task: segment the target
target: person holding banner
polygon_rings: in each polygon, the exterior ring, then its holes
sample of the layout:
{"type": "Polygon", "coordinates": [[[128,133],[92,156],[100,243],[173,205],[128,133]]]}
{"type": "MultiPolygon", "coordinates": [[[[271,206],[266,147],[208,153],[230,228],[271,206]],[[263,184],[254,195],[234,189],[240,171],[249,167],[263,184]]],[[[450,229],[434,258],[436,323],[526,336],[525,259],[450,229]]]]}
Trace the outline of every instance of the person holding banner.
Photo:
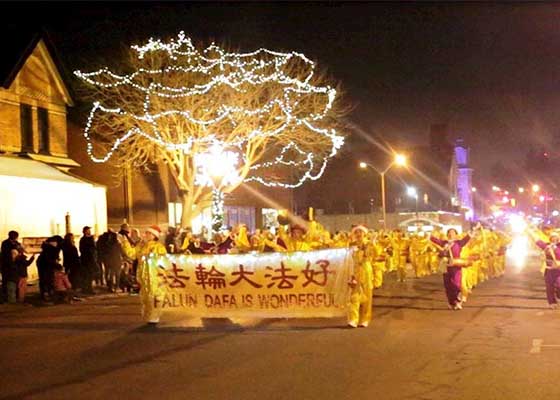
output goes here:
{"type": "Polygon", "coordinates": [[[150,324],[158,324],[162,310],[154,308],[154,297],[160,294],[162,290],[158,277],[158,272],[156,268],[150,268],[144,259],[153,255],[163,255],[167,254],[166,247],[160,242],[161,229],[157,226],[151,226],[144,232],[144,240],[137,245],[135,249],[136,257],[139,263],[137,274],[137,278],[140,284],[140,295],[142,302],[142,315],[146,322],[150,324]]]}
{"type": "Polygon", "coordinates": [[[348,320],[348,326],[354,328],[359,327],[367,327],[371,321],[372,311],[372,300],[374,279],[373,276],[372,259],[374,255],[371,242],[367,239],[368,230],[364,226],[360,225],[352,228],[350,246],[354,248],[353,256],[354,262],[354,273],[349,283],[350,287],[352,288],[350,300],[348,320]]]}
{"type": "Polygon", "coordinates": [[[556,232],[552,231],[549,236],[549,240],[545,241],[543,237],[545,234],[540,234],[533,229],[529,229],[528,232],[535,242],[537,246],[543,250],[546,258],[546,264],[544,274],[547,300],[550,308],[553,309],[558,309],[558,302],[557,298],[560,293],[560,244],[560,235],[556,232]]]}

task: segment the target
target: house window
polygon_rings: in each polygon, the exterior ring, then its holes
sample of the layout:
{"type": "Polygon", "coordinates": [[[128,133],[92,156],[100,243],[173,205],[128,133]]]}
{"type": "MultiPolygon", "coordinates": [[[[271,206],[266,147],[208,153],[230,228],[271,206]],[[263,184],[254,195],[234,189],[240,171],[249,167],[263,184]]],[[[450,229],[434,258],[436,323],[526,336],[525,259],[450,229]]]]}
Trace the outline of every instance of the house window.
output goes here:
{"type": "Polygon", "coordinates": [[[49,154],[49,126],[48,113],[47,109],[42,108],[38,108],[38,115],[39,137],[39,152],[45,154],[49,154]]]}
{"type": "Polygon", "coordinates": [[[33,152],[33,140],[32,117],[32,109],[30,105],[24,104],[20,104],[20,114],[21,134],[22,152],[33,152]]]}

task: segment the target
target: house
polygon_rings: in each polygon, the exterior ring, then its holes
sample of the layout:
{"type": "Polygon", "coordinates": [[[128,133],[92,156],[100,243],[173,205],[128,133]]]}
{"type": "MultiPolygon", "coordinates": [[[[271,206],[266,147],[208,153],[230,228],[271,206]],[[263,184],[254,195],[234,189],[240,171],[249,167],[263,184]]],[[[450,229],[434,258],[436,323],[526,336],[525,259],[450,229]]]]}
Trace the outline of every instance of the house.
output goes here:
{"type": "Polygon", "coordinates": [[[74,104],[62,74],[63,69],[54,47],[46,32],[19,32],[8,35],[9,40],[3,40],[0,70],[0,237],[5,238],[9,230],[18,230],[20,238],[35,239],[35,245],[41,238],[57,234],[63,235],[70,230],[79,234],[83,226],[90,225],[97,234],[106,230],[106,194],[103,186],[89,182],[70,173],[69,169],[80,165],[68,155],[67,140],[67,108],[74,104]]]}

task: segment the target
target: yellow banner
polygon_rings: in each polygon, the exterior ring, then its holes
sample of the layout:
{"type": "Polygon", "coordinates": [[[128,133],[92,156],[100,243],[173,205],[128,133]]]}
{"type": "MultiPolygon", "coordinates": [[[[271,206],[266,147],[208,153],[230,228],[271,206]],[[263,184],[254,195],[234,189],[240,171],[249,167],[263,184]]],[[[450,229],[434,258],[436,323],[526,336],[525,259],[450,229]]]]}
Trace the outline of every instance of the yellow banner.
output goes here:
{"type": "Polygon", "coordinates": [[[333,317],[345,315],[349,299],[350,291],[348,284],[353,268],[351,249],[328,249],[308,252],[243,254],[239,255],[174,255],[149,257],[142,267],[143,273],[139,274],[141,282],[144,313],[179,312],[189,316],[212,317],[261,317],[265,318],[288,317],[333,317]]]}

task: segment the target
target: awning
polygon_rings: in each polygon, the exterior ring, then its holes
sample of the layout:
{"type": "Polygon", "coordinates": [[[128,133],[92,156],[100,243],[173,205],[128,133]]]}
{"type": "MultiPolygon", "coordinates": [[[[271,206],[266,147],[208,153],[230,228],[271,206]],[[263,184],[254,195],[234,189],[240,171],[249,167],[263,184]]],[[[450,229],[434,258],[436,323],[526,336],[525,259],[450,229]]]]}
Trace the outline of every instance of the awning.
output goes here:
{"type": "Polygon", "coordinates": [[[34,179],[51,180],[74,183],[88,183],[75,177],[68,175],[54,167],[48,165],[42,162],[23,158],[6,156],[0,156],[0,176],[10,176],[34,179]]]}

